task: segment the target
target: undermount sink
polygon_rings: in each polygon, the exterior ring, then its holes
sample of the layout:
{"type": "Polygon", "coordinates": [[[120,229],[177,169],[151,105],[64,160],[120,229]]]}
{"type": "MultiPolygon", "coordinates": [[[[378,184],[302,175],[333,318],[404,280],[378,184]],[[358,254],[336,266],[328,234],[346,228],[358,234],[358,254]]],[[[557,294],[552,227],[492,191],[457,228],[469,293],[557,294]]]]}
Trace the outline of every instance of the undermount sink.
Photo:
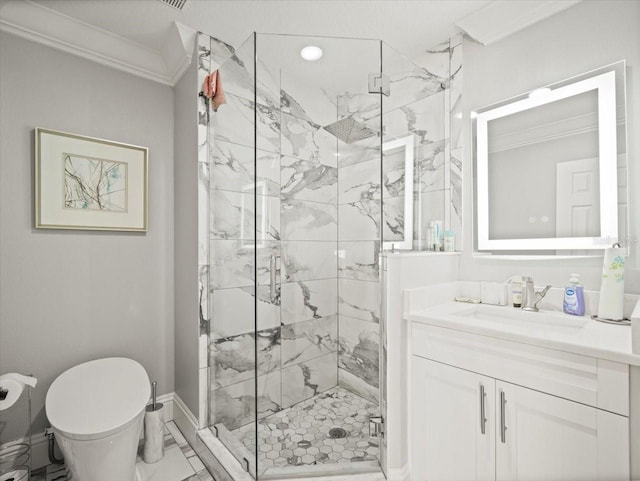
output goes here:
{"type": "Polygon", "coordinates": [[[525,311],[516,308],[480,305],[476,305],[470,308],[465,307],[452,314],[464,318],[512,326],[517,325],[524,327],[541,327],[542,324],[546,328],[571,329],[581,329],[585,327],[589,320],[587,317],[577,316],[573,316],[558,312],[542,310],[538,312],[525,311]]]}

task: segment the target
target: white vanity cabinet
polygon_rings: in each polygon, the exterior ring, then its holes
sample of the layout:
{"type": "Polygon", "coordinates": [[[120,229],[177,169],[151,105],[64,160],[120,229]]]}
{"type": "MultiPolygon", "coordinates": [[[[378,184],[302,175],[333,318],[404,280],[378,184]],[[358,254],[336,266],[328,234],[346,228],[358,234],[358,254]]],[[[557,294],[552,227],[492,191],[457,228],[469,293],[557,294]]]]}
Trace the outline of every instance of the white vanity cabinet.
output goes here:
{"type": "Polygon", "coordinates": [[[415,356],[412,368],[412,393],[413,417],[411,425],[412,437],[412,481],[495,480],[495,380],[475,373],[415,356]],[[486,421],[482,422],[483,411],[486,421]]]}
{"type": "Polygon", "coordinates": [[[613,481],[630,479],[629,444],[628,365],[522,343],[414,322],[412,326],[412,470],[412,481],[522,480],[539,481],[613,481]]]}

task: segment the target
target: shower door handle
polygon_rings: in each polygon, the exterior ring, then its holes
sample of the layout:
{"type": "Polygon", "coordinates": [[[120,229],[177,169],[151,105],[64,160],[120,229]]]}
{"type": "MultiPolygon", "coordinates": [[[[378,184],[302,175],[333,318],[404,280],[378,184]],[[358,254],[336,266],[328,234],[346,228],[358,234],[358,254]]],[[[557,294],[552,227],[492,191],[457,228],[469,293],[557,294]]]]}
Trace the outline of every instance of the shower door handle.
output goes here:
{"type": "Polygon", "coordinates": [[[270,297],[270,301],[273,305],[278,303],[277,280],[278,263],[277,261],[278,259],[276,255],[270,255],[270,265],[269,269],[270,275],[270,289],[269,293],[270,297]]]}

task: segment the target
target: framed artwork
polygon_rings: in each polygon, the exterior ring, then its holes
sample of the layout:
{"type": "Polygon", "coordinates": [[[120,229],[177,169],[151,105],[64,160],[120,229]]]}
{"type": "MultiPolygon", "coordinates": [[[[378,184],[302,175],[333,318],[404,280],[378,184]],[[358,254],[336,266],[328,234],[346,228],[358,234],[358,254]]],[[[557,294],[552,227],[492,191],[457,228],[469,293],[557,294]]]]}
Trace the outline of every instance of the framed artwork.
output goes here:
{"type": "Polygon", "coordinates": [[[36,128],[35,133],[35,228],[125,231],[146,231],[148,214],[148,148],[46,129],[36,128]]]}

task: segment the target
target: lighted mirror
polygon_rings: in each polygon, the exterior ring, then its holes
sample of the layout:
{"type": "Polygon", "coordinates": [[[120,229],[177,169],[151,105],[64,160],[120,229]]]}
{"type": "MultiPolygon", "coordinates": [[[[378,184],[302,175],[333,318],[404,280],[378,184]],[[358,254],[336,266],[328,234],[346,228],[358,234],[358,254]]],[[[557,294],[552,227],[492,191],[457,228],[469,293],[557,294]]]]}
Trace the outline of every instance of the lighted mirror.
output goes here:
{"type": "Polygon", "coordinates": [[[542,89],[536,89],[529,94],[477,112],[476,121],[476,215],[477,249],[481,251],[569,251],[573,253],[602,249],[618,241],[620,234],[619,226],[618,171],[624,160],[620,158],[618,121],[622,119],[622,137],[624,137],[624,115],[617,115],[620,107],[624,113],[624,62],[542,89]],[[622,93],[617,92],[617,76],[622,77],[622,93]],[[617,107],[617,97],[622,99],[622,106],[617,107]]]}

